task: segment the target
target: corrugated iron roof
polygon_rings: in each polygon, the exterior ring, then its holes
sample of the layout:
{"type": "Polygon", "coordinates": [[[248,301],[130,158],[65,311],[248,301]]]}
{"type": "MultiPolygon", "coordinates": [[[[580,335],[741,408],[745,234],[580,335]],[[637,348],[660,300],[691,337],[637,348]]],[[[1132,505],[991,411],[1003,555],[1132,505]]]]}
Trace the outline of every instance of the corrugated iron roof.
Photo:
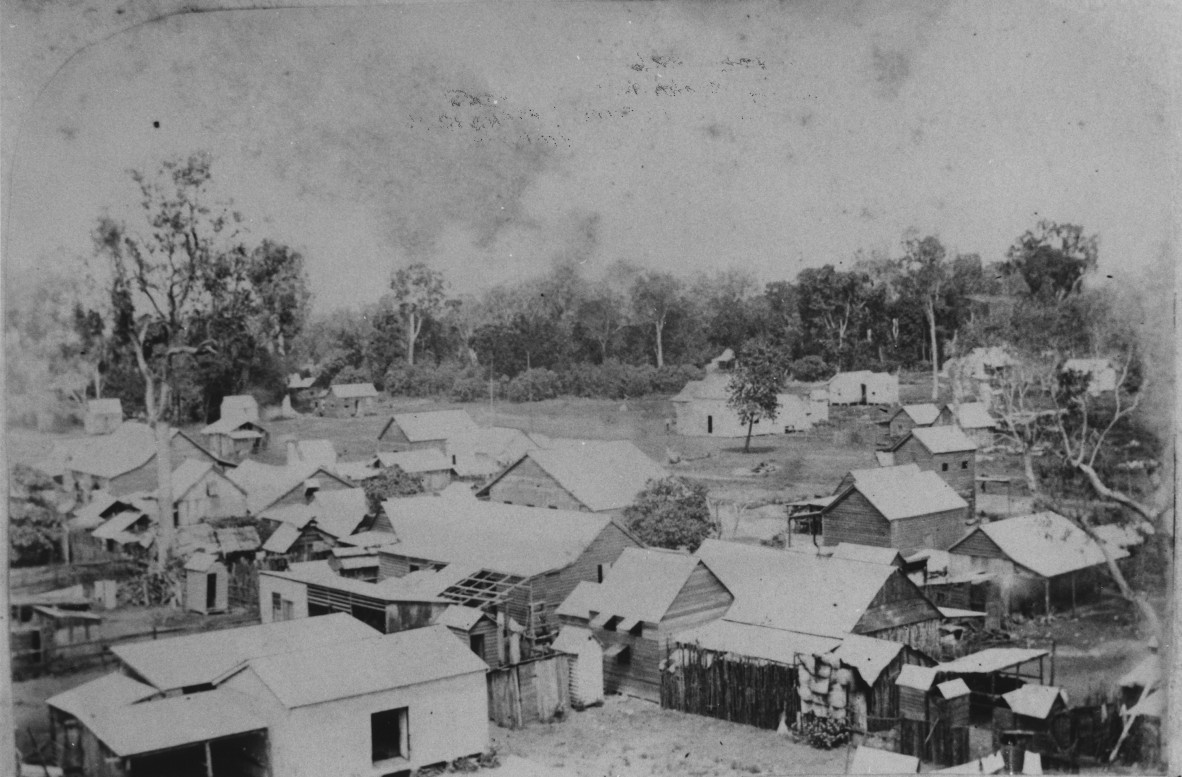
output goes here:
{"type": "Polygon", "coordinates": [[[444,626],[431,626],[355,641],[250,660],[250,667],[283,705],[290,709],[328,701],[365,695],[450,677],[487,671],[488,666],[444,626]]]}
{"type": "Polygon", "coordinates": [[[331,536],[339,538],[353,534],[369,514],[369,505],[364,491],[361,487],[331,491],[317,491],[309,503],[279,506],[263,511],[259,517],[301,528],[314,519],[318,527],[331,536]]]}
{"type": "Polygon", "coordinates": [[[659,623],[700,561],[697,557],[660,549],[625,548],[607,573],[603,582],[589,591],[587,605],[590,611],[608,615],[629,618],[650,623],[659,623]]]}
{"type": "Polygon", "coordinates": [[[990,673],[1013,668],[1023,663],[1050,655],[1046,650],[1023,648],[989,648],[938,666],[941,672],[970,674],[975,673],[990,673]]]}
{"type": "MultiPolygon", "coordinates": [[[[911,470],[911,465],[862,470],[854,479],[852,487],[860,493],[888,520],[896,520],[953,510],[967,510],[968,504],[936,472],[911,470]]],[[[841,502],[839,498],[829,509],[841,502]]]]}
{"type": "MultiPolygon", "coordinates": [[[[1065,517],[1050,511],[996,521],[979,526],[973,531],[984,533],[1013,562],[1043,577],[1051,577],[1107,563],[1101,546],[1065,517]]],[[[1115,559],[1127,558],[1128,552],[1117,548],[1110,550],[1115,559]]],[[[955,553],[958,546],[966,541],[967,536],[949,550],[955,553]]]]}
{"type": "Polygon", "coordinates": [[[936,688],[945,699],[951,699],[956,698],[970,694],[970,690],[962,678],[955,678],[955,679],[936,684],[936,688]]]}
{"type": "Polygon", "coordinates": [[[252,711],[249,697],[227,689],[217,690],[132,704],[96,716],[87,723],[88,728],[117,755],[125,757],[150,753],[265,729],[267,724],[252,711]]]}
{"type": "Polygon", "coordinates": [[[991,416],[986,405],[982,403],[966,403],[954,408],[957,424],[963,429],[991,429],[997,427],[997,421],[991,416]]]}
{"type": "Polygon", "coordinates": [[[836,655],[844,663],[857,671],[865,683],[872,686],[884,670],[905,647],[901,643],[852,634],[845,637],[836,651],[836,655]]]}
{"type": "Polygon", "coordinates": [[[449,458],[436,448],[423,449],[397,452],[378,452],[374,458],[381,468],[397,466],[405,472],[412,474],[431,472],[447,471],[453,469],[449,458]]]}
{"type": "Polygon", "coordinates": [[[860,744],[856,750],[846,773],[853,775],[880,774],[913,774],[919,772],[920,762],[917,757],[868,747],[860,744]]]}
{"type": "MultiPolygon", "coordinates": [[[[920,442],[926,449],[935,454],[976,451],[978,447],[958,426],[949,425],[945,426],[917,427],[912,429],[909,434],[920,442]]],[[[896,445],[894,449],[900,447],[896,445]]]]}
{"type": "Polygon", "coordinates": [[[315,464],[299,464],[292,466],[278,466],[262,464],[252,459],[247,459],[234,468],[228,471],[227,477],[244,489],[247,495],[248,510],[253,514],[258,515],[271,507],[274,503],[294,489],[302,487],[311,479],[331,479],[350,487],[354,485],[326,468],[315,464]]]}
{"type": "Polygon", "coordinates": [[[923,403],[922,404],[906,405],[903,406],[891,416],[891,420],[901,413],[906,414],[917,426],[929,426],[935,423],[942,409],[933,403],[923,403]]]}
{"type": "Polygon", "coordinates": [[[474,627],[482,618],[489,617],[485,612],[477,608],[459,605],[453,605],[446,608],[435,621],[433,625],[439,625],[466,631],[474,627]]]}
{"type": "Polygon", "coordinates": [[[936,678],[937,673],[946,667],[923,667],[906,663],[901,669],[900,673],[895,681],[895,685],[920,690],[926,692],[930,690],[936,678]]]}
{"type": "Polygon", "coordinates": [[[283,523],[268,538],[261,548],[268,553],[283,554],[287,553],[303,533],[301,529],[290,523],[283,523]]]}
{"type": "Polygon", "coordinates": [[[433,440],[444,440],[478,428],[477,424],[465,410],[444,410],[413,413],[395,413],[383,428],[380,438],[391,424],[396,424],[410,442],[419,442],[433,440]]]}
{"type": "Polygon", "coordinates": [[[555,612],[556,616],[565,616],[582,619],[589,619],[589,605],[595,595],[595,591],[600,583],[589,581],[579,581],[576,586],[567,597],[557,608],[555,612]]]}
{"type": "Polygon", "coordinates": [[[249,659],[290,650],[295,646],[325,645],[360,640],[376,635],[378,631],[343,612],[329,615],[199,633],[172,638],[111,646],[111,650],[123,663],[150,684],[163,691],[208,683],[249,659]]]}
{"type": "Polygon", "coordinates": [[[611,522],[608,516],[497,503],[424,496],[389,500],[382,505],[397,538],[397,543],[380,547],[379,552],[449,563],[460,563],[478,568],[527,577],[565,567],[574,562],[611,522]]]}
{"type": "Polygon", "coordinates": [[[489,427],[472,429],[447,436],[445,445],[446,455],[456,457],[457,464],[464,459],[474,462],[487,459],[502,467],[516,461],[528,452],[541,446],[526,433],[518,429],[501,427],[489,427]]]}
{"type": "Polygon", "coordinates": [[[338,398],[347,399],[357,398],[378,397],[378,392],[373,383],[367,381],[366,383],[344,384],[335,384],[330,386],[329,390],[332,395],[338,398]]]}
{"type": "Polygon", "coordinates": [[[1055,686],[1025,685],[1019,688],[1004,694],[1003,698],[1012,711],[1017,714],[1042,720],[1046,719],[1050,714],[1057,699],[1062,698],[1064,705],[1068,704],[1066,694],[1061,688],[1055,686]]]}
{"type": "Polygon", "coordinates": [[[809,656],[828,653],[841,644],[838,639],[743,623],[722,619],[679,633],[675,638],[678,643],[687,645],[694,644],[709,650],[771,661],[788,665],[796,664],[798,656],[809,656]]]}
{"type": "Polygon", "coordinates": [[[725,616],[729,620],[824,636],[842,638],[853,630],[873,599],[896,569],[885,565],[822,557],[739,543],[707,539],[696,554],[735,596],[735,601],[725,616]]]}
{"type": "Polygon", "coordinates": [[[140,510],[125,510],[114,515],[90,533],[94,538],[102,540],[115,539],[119,535],[125,532],[137,522],[146,517],[151,521],[151,516],[140,510]]]}
{"type": "Polygon", "coordinates": [[[851,543],[841,542],[833,550],[832,554],[833,558],[897,566],[903,565],[906,561],[897,549],[870,546],[851,543]]]}
{"type": "MultiPolygon", "coordinates": [[[[651,480],[659,480],[669,476],[667,471],[629,441],[584,441],[579,445],[529,451],[523,459],[530,458],[579,502],[593,512],[621,509],[634,503],[637,496],[651,480]]],[[[482,487],[477,495],[486,495],[499,477],[482,487]]]]}
{"type": "Polygon", "coordinates": [[[85,724],[91,719],[111,709],[122,707],[147,699],[160,693],[157,689],[116,672],[108,674],[49,698],[45,704],[74,716],[85,724]]]}

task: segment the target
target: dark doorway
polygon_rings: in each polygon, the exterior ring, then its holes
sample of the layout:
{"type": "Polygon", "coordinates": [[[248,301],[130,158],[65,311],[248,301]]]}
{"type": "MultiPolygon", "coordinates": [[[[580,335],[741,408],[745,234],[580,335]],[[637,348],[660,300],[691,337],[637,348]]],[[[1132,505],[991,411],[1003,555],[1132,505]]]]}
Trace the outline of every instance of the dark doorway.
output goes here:
{"type": "Polygon", "coordinates": [[[206,610],[209,611],[217,608],[217,577],[216,573],[211,573],[207,575],[206,596],[206,610]]]}
{"type": "Polygon", "coordinates": [[[712,435],[713,429],[713,417],[708,415],[707,420],[707,433],[712,435]]]}
{"type": "Polygon", "coordinates": [[[866,384],[861,384],[861,404],[867,404],[868,395],[867,388],[866,384]]]}

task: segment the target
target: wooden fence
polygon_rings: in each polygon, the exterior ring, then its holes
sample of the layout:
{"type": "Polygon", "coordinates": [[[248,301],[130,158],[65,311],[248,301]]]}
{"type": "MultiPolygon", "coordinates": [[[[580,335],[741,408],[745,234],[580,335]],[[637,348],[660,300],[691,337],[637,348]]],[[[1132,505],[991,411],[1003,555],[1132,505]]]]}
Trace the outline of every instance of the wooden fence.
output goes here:
{"type": "Polygon", "coordinates": [[[253,609],[258,607],[259,601],[259,563],[253,560],[242,558],[231,562],[228,571],[228,605],[232,608],[239,607],[253,609]]]}
{"type": "Polygon", "coordinates": [[[970,739],[968,727],[952,727],[946,721],[936,720],[930,722],[911,720],[903,718],[900,722],[900,732],[898,748],[900,753],[919,757],[923,761],[944,766],[951,766],[967,763],[970,759],[970,739]]]}
{"type": "Polygon", "coordinates": [[[120,558],[90,562],[33,567],[15,567],[10,569],[8,584],[13,595],[31,595],[83,583],[87,583],[103,579],[121,579],[135,575],[143,567],[132,559],[120,558]]]}
{"type": "Polygon", "coordinates": [[[695,645],[683,645],[678,647],[681,663],[661,673],[661,707],[769,729],[776,729],[783,713],[790,726],[795,720],[800,704],[796,691],[797,676],[794,667],[783,664],[731,657],[705,650],[695,645]]]}
{"type": "Polygon", "coordinates": [[[547,722],[569,709],[569,658],[564,655],[550,655],[524,661],[510,666],[489,670],[488,681],[490,718],[501,727],[516,729],[532,722],[547,722]]]}

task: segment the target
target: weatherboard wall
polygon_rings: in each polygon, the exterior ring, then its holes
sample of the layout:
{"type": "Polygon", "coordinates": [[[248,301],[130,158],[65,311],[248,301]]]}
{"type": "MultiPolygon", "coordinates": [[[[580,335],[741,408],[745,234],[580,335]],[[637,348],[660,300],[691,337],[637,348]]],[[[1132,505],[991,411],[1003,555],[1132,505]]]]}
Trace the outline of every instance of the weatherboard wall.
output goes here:
{"type": "Polygon", "coordinates": [[[909,436],[894,452],[894,461],[896,465],[915,463],[922,471],[934,471],[947,483],[970,505],[970,515],[976,515],[975,503],[976,491],[976,452],[972,450],[948,453],[931,453],[915,436],[909,436]]]}
{"type": "Polygon", "coordinates": [[[862,494],[855,490],[850,490],[844,496],[837,499],[822,514],[822,539],[825,546],[834,546],[843,542],[878,547],[892,547],[892,537],[890,523],[862,494]]]}
{"type": "Polygon", "coordinates": [[[494,482],[487,490],[489,500],[501,503],[575,511],[589,511],[587,507],[581,503],[531,458],[527,456],[513,465],[494,482]]]}

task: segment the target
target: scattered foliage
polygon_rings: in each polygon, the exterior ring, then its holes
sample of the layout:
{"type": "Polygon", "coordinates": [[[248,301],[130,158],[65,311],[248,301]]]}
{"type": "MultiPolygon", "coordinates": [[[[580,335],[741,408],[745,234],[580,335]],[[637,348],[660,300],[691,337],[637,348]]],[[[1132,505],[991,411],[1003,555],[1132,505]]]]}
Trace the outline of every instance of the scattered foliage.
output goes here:
{"type": "Polygon", "coordinates": [[[624,516],[627,525],[640,540],[651,546],[672,549],[686,548],[692,552],[716,530],[707,501],[707,489],[705,485],[680,476],[671,476],[660,480],[651,481],[633,504],[625,509],[624,516]]]}

